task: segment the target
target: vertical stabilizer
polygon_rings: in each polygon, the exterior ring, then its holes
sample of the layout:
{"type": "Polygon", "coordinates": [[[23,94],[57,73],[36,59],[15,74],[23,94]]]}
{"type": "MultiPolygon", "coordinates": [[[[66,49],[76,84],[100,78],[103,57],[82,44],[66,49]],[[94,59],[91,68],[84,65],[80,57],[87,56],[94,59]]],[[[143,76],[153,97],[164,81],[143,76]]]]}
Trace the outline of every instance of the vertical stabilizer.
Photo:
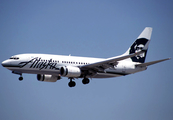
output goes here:
{"type": "Polygon", "coordinates": [[[122,55],[126,55],[141,51],[142,49],[146,51],[145,52],[141,54],[128,59],[126,60],[131,60],[133,62],[137,62],[144,63],[145,61],[146,56],[147,54],[148,46],[150,42],[152,32],[152,28],[150,27],[146,27],[138,37],[136,40],[127,51],[122,55]]]}

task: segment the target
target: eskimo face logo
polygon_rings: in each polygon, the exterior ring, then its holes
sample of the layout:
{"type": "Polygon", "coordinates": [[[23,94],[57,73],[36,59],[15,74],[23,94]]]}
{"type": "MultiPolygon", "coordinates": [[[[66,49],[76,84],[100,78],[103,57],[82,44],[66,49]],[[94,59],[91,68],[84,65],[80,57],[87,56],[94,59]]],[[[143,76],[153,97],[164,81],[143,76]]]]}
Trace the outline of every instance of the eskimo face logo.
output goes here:
{"type": "MultiPolygon", "coordinates": [[[[135,52],[139,52],[143,49],[144,45],[142,44],[138,44],[140,45],[135,45],[134,50],[135,48],[135,52]]],[[[144,57],[145,55],[145,53],[143,53],[138,55],[137,54],[136,58],[139,59],[144,57]]]]}
{"type": "MultiPolygon", "coordinates": [[[[135,53],[141,51],[147,42],[148,40],[144,38],[139,38],[141,39],[137,39],[133,44],[130,49],[130,54],[135,53]]],[[[133,62],[137,62],[144,63],[145,62],[145,58],[147,51],[139,55],[135,56],[131,58],[133,62]]]]}

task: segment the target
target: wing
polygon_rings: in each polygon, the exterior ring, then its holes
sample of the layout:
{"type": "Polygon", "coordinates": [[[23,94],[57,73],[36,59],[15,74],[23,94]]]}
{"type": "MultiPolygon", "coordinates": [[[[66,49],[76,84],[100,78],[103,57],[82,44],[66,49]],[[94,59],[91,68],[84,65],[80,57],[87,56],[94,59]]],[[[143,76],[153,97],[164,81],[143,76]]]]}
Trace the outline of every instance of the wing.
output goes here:
{"type": "Polygon", "coordinates": [[[119,61],[129,58],[133,57],[145,52],[145,50],[142,50],[142,51],[135,53],[127,55],[115,57],[109,58],[105,60],[98,62],[82,66],[80,66],[81,70],[92,70],[96,72],[99,71],[103,71],[108,68],[111,67],[113,67],[118,64],[118,60],[119,61]]]}

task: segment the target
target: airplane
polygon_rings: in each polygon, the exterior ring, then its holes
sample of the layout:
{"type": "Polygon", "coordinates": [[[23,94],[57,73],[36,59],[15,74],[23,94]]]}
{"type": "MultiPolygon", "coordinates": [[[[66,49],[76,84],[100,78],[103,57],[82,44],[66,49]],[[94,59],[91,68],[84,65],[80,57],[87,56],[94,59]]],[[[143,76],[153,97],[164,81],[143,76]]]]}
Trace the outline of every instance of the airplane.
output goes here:
{"type": "Polygon", "coordinates": [[[37,74],[37,81],[55,82],[58,80],[62,79],[62,77],[68,77],[69,80],[70,78],[70,82],[68,83],[69,87],[74,87],[76,84],[74,80],[74,79],[83,78],[82,83],[84,84],[88,84],[92,78],[108,78],[115,77],[124,76],[146,70],[148,66],[164,61],[171,59],[170,58],[149,62],[145,62],[146,57],[148,48],[150,41],[152,31],[152,27],[146,27],[131,46],[129,48],[125,53],[119,56],[109,58],[105,59],[101,58],[81,57],[73,56],[69,55],[69,56],[60,55],[42,54],[21,54],[15,55],[6,60],[1,63],[3,67],[4,67],[12,71],[12,73],[20,75],[19,80],[22,81],[23,79],[22,74],[25,73],[33,74],[37,74]]]}

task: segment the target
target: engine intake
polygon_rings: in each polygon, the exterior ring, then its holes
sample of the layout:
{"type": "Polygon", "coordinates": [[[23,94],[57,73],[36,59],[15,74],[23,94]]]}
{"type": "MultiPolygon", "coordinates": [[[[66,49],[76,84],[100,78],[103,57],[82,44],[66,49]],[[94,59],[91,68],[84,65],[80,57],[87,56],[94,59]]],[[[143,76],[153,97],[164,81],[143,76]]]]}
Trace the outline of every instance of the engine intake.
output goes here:
{"type": "Polygon", "coordinates": [[[51,82],[55,82],[60,79],[62,78],[59,76],[49,75],[37,74],[37,80],[40,81],[51,82]]]}
{"type": "Polygon", "coordinates": [[[61,67],[60,72],[61,76],[68,77],[80,77],[81,76],[81,72],[80,68],[72,66],[63,66],[65,67],[61,67]]]}

